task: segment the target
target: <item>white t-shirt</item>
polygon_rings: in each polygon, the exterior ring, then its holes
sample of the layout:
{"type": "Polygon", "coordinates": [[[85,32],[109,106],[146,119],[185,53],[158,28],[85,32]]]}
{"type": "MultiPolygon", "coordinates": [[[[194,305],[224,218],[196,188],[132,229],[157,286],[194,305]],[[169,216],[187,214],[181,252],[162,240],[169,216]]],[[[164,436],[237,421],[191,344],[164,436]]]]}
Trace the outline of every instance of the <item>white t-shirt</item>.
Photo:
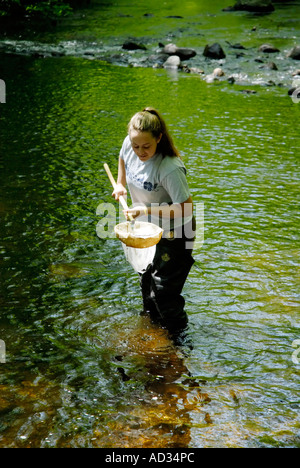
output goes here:
{"type": "MultiPolygon", "coordinates": [[[[186,178],[186,170],[182,160],[178,157],[162,156],[162,154],[156,154],[150,159],[144,162],[140,160],[133,150],[129,136],[127,136],[124,141],[120,153],[120,158],[125,162],[126,176],[126,180],[133,205],[142,205],[151,206],[151,204],[156,204],[156,206],[163,204],[179,204],[184,202],[189,198],[190,193],[186,178]]],[[[192,216],[183,218],[178,217],[171,220],[167,218],[161,218],[151,215],[151,217],[141,216],[138,220],[145,221],[149,221],[160,226],[165,230],[175,229],[187,223],[191,220],[192,216]]]]}

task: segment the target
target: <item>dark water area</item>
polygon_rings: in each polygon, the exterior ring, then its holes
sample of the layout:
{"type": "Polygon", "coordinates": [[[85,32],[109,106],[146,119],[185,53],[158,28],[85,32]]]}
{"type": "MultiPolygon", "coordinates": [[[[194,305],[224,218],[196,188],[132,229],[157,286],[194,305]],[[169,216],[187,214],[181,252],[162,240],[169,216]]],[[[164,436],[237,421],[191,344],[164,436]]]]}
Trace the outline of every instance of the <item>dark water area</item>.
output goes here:
{"type": "MultiPolygon", "coordinates": [[[[299,340],[299,249],[299,104],[292,101],[283,87],[251,84],[252,93],[242,93],[243,87],[221,82],[210,84],[197,76],[144,67],[119,66],[75,56],[46,57],[1,53],[1,78],[6,82],[6,104],[0,104],[1,196],[0,200],[1,230],[0,340],[5,342],[5,362],[0,362],[0,447],[200,448],[205,447],[300,447],[299,397],[300,367],[295,340],[299,340]],[[188,179],[195,205],[204,203],[204,244],[193,253],[196,261],[184,289],[189,319],[187,344],[178,348],[170,339],[167,332],[140,315],[142,307],[137,275],[125,260],[122,247],[118,239],[99,239],[96,234],[97,208],[100,203],[111,202],[111,187],[102,165],[106,161],[116,175],[118,155],[130,116],[145,105],[157,107],[164,115],[188,169],[188,179]]],[[[127,7],[122,3],[99,8],[98,21],[94,10],[94,23],[84,24],[81,15],[76,18],[81,25],[68,32],[61,27],[59,40],[82,41],[88,27],[93,40],[103,41],[117,10],[136,17],[147,12],[145,4],[127,7]]],[[[220,1],[212,9],[199,3],[187,2],[191,19],[197,12],[208,20],[213,13],[217,37],[225,26],[218,13],[220,1]]],[[[254,17],[243,13],[227,17],[229,41],[254,17]]],[[[282,39],[274,28],[277,42],[284,41],[288,49],[295,34],[286,21],[294,19],[294,6],[285,6],[285,31],[290,35],[282,39]]],[[[188,16],[181,1],[166,5],[167,13],[188,16]]],[[[131,19],[124,17],[128,24],[113,29],[124,37],[131,19]]],[[[278,18],[275,14],[254,19],[265,24],[278,18]]],[[[131,34],[140,37],[142,25],[136,21],[131,34]]],[[[214,29],[207,29],[208,39],[214,35],[214,29]]],[[[179,45],[188,46],[185,37],[179,45]]]]}

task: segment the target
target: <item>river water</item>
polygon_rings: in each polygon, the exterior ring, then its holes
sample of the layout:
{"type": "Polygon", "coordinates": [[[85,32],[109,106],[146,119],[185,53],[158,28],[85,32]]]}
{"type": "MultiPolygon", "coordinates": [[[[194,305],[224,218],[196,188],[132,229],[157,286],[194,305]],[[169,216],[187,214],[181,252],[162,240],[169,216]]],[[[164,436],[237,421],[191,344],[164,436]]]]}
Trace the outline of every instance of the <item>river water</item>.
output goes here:
{"type": "MultiPolygon", "coordinates": [[[[117,447],[137,448],[266,447],[300,447],[299,395],[300,367],[295,340],[299,340],[299,252],[299,105],[287,97],[287,88],[251,85],[252,93],[243,93],[243,87],[225,82],[208,84],[198,76],[159,69],[119,66],[75,56],[37,58],[30,55],[1,54],[1,74],[6,83],[6,104],[1,104],[1,202],[1,287],[0,338],[5,344],[5,362],[0,362],[0,447],[117,447]],[[114,238],[100,239],[96,236],[97,208],[100,203],[111,202],[111,188],[103,167],[106,161],[116,175],[118,154],[130,116],[146,105],[157,107],[164,114],[188,169],[188,179],[196,207],[204,202],[205,242],[194,254],[196,262],[187,281],[184,292],[190,321],[187,340],[183,346],[175,346],[166,332],[141,315],[141,301],[137,275],[125,259],[120,242],[114,238]]],[[[86,41],[89,27],[90,41],[108,36],[112,21],[126,20],[119,33],[140,36],[144,23],[138,19],[145,13],[153,13],[146,34],[159,36],[159,28],[154,20],[159,8],[157,1],[150,12],[143,2],[129,8],[121,1],[93,11],[93,21],[86,22],[82,12],[76,18],[77,26],[67,39],[67,26],[60,26],[59,40],[86,41]]],[[[215,35],[218,40],[227,29],[230,40],[255,23],[264,26],[262,35],[271,36],[270,26],[280,17],[279,13],[261,17],[241,13],[226,15],[220,13],[222,1],[211,7],[204,2],[165,2],[161,17],[178,14],[205,24],[209,38],[215,35]]],[[[293,44],[294,30],[286,26],[294,17],[294,6],[287,5],[280,10],[285,37],[279,39],[278,27],[272,30],[278,43],[293,44]]],[[[175,27],[175,18],[163,21],[165,38],[175,27]]],[[[178,37],[179,45],[188,46],[186,37],[178,37]]],[[[191,36],[194,47],[196,35],[191,36]]]]}

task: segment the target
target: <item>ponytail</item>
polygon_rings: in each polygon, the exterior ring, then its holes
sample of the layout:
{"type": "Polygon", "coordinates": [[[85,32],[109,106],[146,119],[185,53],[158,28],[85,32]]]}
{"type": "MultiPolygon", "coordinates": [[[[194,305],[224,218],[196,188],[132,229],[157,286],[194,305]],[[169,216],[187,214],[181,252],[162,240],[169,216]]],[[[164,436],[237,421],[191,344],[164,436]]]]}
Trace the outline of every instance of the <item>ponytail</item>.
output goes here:
{"type": "Polygon", "coordinates": [[[133,129],[137,131],[146,132],[151,132],[154,138],[158,138],[162,135],[161,139],[157,147],[157,152],[162,154],[163,156],[180,157],[180,154],[175,146],[167,128],[165,121],[157,110],[151,107],[147,107],[141,112],[139,112],[133,116],[129,123],[128,127],[128,131],[129,135],[133,129]]]}

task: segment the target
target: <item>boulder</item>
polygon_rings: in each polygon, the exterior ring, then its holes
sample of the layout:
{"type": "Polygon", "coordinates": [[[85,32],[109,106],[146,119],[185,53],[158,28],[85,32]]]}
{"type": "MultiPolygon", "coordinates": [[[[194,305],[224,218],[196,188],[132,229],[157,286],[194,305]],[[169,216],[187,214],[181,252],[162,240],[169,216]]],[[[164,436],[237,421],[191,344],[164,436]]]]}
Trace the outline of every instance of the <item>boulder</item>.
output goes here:
{"type": "Polygon", "coordinates": [[[264,64],[259,67],[260,69],[264,69],[268,70],[266,69],[277,71],[278,69],[277,65],[273,62],[269,62],[264,64]]]}
{"type": "Polygon", "coordinates": [[[146,46],[140,43],[136,42],[133,40],[128,40],[124,42],[122,48],[126,50],[147,50],[146,46]]]}
{"type": "Polygon", "coordinates": [[[225,74],[222,68],[215,68],[213,72],[214,76],[219,77],[221,77],[225,75],[225,74]]]}
{"type": "Polygon", "coordinates": [[[268,62],[266,65],[267,68],[271,70],[277,71],[278,69],[277,65],[275,64],[277,63],[272,62],[268,62]]]}
{"type": "Polygon", "coordinates": [[[224,72],[221,68],[215,68],[212,74],[206,76],[205,79],[207,83],[214,83],[212,82],[217,81],[226,74],[224,72]]]}
{"type": "Polygon", "coordinates": [[[292,76],[300,76],[300,69],[296,70],[292,73],[292,76]]]}
{"type": "Polygon", "coordinates": [[[201,75],[205,73],[204,70],[196,67],[192,67],[189,69],[191,74],[192,73],[193,73],[201,75]]]}
{"type": "Polygon", "coordinates": [[[293,59],[296,60],[300,60],[300,46],[294,46],[292,50],[289,52],[288,57],[293,59]]]}
{"type": "Polygon", "coordinates": [[[211,45],[206,45],[203,54],[204,56],[209,58],[216,59],[222,59],[226,57],[226,55],[219,43],[215,43],[211,45]]]}
{"type": "Polygon", "coordinates": [[[181,62],[180,57],[176,55],[172,55],[171,57],[170,55],[164,64],[163,67],[169,69],[177,69],[181,66],[181,62]]]}
{"type": "Polygon", "coordinates": [[[295,104],[298,104],[300,101],[300,87],[293,87],[288,90],[288,95],[291,96],[292,99],[295,104]]]}
{"type": "Polygon", "coordinates": [[[171,43],[172,44],[168,44],[164,47],[162,52],[171,56],[174,55],[179,56],[181,60],[187,60],[195,56],[196,56],[196,52],[194,49],[177,47],[176,45],[171,43]]]}
{"type": "Polygon", "coordinates": [[[157,54],[153,54],[149,56],[147,60],[149,64],[153,65],[157,65],[158,67],[163,66],[163,65],[169,57],[169,55],[167,54],[159,53],[157,54]]]}
{"type": "Polygon", "coordinates": [[[237,11],[262,12],[260,13],[270,12],[274,11],[274,7],[271,0],[238,0],[234,6],[233,5],[232,10],[237,11]]]}
{"type": "Polygon", "coordinates": [[[264,44],[259,47],[259,51],[265,53],[273,53],[280,52],[278,51],[280,50],[272,45],[268,44],[264,44]]]}

